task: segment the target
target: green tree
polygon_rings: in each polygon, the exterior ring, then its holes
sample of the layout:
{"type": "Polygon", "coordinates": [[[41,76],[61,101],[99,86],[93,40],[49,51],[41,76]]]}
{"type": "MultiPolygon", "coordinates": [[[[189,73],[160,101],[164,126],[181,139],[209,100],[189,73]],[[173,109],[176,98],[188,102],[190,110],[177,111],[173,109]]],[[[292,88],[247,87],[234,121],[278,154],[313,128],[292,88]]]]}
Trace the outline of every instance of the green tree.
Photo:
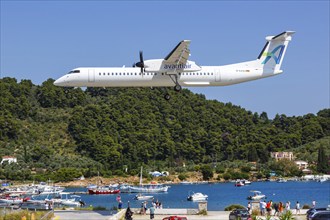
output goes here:
{"type": "Polygon", "coordinates": [[[203,175],[203,180],[208,180],[212,178],[213,178],[213,170],[210,165],[204,165],[201,167],[202,177],[203,175]]]}
{"type": "Polygon", "coordinates": [[[317,167],[317,171],[321,173],[327,173],[329,171],[329,167],[328,163],[329,161],[326,154],[325,155],[325,151],[323,145],[321,145],[318,150],[318,154],[317,167]]]}

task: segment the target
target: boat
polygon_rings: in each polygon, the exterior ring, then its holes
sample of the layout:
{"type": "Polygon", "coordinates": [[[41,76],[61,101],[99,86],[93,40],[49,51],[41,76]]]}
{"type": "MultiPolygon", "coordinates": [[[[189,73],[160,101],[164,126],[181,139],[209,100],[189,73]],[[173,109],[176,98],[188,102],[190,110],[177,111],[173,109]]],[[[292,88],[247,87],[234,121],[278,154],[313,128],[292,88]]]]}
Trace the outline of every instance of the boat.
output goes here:
{"type": "Polygon", "coordinates": [[[245,180],[241,181],[245,184],[243,185],[251,185],[251,181],[247,180],[245,180]]]}
{"type": "Polygon", "coordinates": [[[287,180],[282,178],[280,178],[276,181],[279,183],[283,183],[287,182],[287,180]]]}
{"type": "Polygon", "coordinates": [[[6,197],[4,198],[0,198],[0,203],[13,204],[19,204],[23,202],[24,200],[23,198],[17,197],[6,197]]]}
{"type": "Polygon", "coordinates": [[[239,180],[238,179],[235,183],[236,188],[237,187],[240,187],[245,185],[243,181],[239,180]]]}
{"type": "Polygon", "coordinates": [[[140,183],[138,186],[125,185],[120,187],[123,191],[123,192],[134,193],[156,193],[167,192],[169,188],[169,186],[164,186],[163,184],[159,184],[155,182],[153,182],[150,184],[142,184],[142,170],[143,168],[141,166],[140,183]]]}
{"type": "Polygon", "coordinates": [[[204,201],[208,199],[208,195],[203,194],[199,192],[195,193],[194,193],[188,196],[187,199],[189,201],[204,201]]]}
{"type": "Polygon", "coordinates": [[[326,181],[329,180],[325,177],[320,177],[322,178],[317,179],[317,182],[321,182],[321,183],[326,181]]]}
{"type": "Polygon", "coordinates": [[[133,198],[136,200],[148,200],[153,199],[153,196],[149,195],[146,195],[138,194],[133,198]]]}
{"type": "Polygon", "coordinates": [[[259,200],[264,199],[267,197],[259,191],[252,190],[254,191],[250,191],[254,194],[249,196],[246,198],[249,200],[259,200]]]}
{"type": "Polygon", "coordinates": [[[60,204],[64,206],[78,207],[86,205],[85,204],[84,202],[80,200],[81,201],[77,201],[77,198],[80,198],[80,196],[74,195],[71,196],[70,193],[61,193],[61,200],[60,204]]]}
{"type": "Polygon", "coordinates": [[[98,187],[96,188],[89,188],[88,191],[89,194],[116,194],[120,193],[120,189],[113,189],[109,187],[98,187]]]}
{"type": "Polygon", "coordinates": [[[186,185],[195,184],[193,182],[187,181],[181,181],[180,184],[182,185],[186,185]]]}

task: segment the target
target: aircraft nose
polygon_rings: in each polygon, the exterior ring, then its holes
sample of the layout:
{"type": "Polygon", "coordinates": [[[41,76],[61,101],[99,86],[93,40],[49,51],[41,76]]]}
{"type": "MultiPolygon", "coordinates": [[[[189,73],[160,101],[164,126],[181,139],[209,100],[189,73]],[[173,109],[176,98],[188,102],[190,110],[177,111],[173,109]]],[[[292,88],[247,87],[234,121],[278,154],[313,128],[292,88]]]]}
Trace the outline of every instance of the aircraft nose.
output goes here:
{"type": "Polygon", "coordinates": [[[57,79],[53,84],[56,86],[65,86],[66,81],[64,77],[60,77],[62,78],[57,79]]]}

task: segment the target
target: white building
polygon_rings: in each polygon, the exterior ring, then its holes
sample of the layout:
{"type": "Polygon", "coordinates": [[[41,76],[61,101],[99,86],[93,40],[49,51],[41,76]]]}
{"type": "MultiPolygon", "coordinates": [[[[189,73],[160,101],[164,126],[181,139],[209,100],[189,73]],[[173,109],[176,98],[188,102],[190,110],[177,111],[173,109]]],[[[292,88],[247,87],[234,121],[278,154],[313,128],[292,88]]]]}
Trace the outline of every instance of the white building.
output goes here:
{"type": "Polygon", "coordinates": [[[308,168],[308,163],[305,161],[295,161],[296,164],[300,170],[303,170],[308,168]]]}
{"type": "Polygon", "coordinates": [[[17,163],[17,158],[16,157],[8,156],[3,156],[1,161],[0,164],[4,164],[2,163],[8,161],[9,165],[11,163],[17,163]]]}
{"type": "Polygon", "coordinates": [[[274,158],[276,161],[284,159],[287,159],[291,161],[294,159],[293,152],[271,152],[271,158],[274,158]]]}

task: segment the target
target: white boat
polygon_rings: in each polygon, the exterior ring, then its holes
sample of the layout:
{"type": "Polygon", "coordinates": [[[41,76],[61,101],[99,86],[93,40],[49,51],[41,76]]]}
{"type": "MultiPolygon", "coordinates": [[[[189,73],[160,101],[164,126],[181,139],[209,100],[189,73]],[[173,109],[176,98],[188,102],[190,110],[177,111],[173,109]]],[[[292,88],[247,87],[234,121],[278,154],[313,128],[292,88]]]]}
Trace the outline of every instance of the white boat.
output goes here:
{"type": "Polygon", "coordinates": [[[61,195],[61,197],[60,204],[66,206],[71,206],[78,207],[82,206],[82,202],[75,199],[79,198],[81,197],[76,195],[72,195],[69,193],[63,192],[59,194],[61,195]]]}
{"type": "Polygon", "coordinates": [[[5,197],[7,198],[0,198],[0,203],[13,204],[19,204],[23,202],[23,199],[21,198],[5,197]]]}
{"type": "Polygon", "coordinates": [[[276,181],[279,183],[283,183],[287,182],[287,180],[282,178],[280,178],[276,181]]]}
{"type": "Polygon", "coordinates": [[[250,200],[259,200],[264,199],[267,197],[259,191],[250,191],[254,194],[250,196],[249,195],[247,199],[250,200]]]}
{"type": "Polygon", "coordinates": [[[153,199],[153,196],[149,195],[146,195],[138,194],[133,198],[136,200],[148,200],[153,199]]]}
{"type": "Polygon", "coordinates": [[[235,185],[236,187],[240,187],[245,185],[243,181],[241,180],[236,180],[235,185]]]}
{"type": "Polygon", "coordinates": [[[329,180],[325,177],[320,177],[322,178],[317,179],[317,182],[321,182],[321,183],[326,181],[329,180]]]}
{"type": "Polygon", "coordinates": [[[181,181],[180,184],[183,185],[188,185],[193,184],[193,182],[185,181],[181,181]]]}
{"type": "Polygon", "coordinates": [[[194,193],[188,196],[187,199],[189,201],[204,201],[208,199],[208,195],[203,194],[199,192],[195,193],[194,193]]]}
{"type": "Polygon", "coordinates": [[[70,193],[66,192],[60,192],[62,193],[54,194],[49,194],[45,200],[46,202],[50,202],[54,204],[56,206],[70,206],[79,207],[83,205],[85,203],[81,201],[77,201],[77,198],[81,197],[76,195],[71,195],[70,193]],[[51,198],[48,197],[50,196],[51,198]]]}
{"type": "Polygon", "coordinates": [[[167,191],[169,187],[161,184],[142,184],[144,185],[134,186],[128,186],[128,187],[127,191],[131,193],[154,193],[167,192],[167,191]]]}
{"type": "Polygon", "coordinates": [[[251,181],[247,180],[245,180],[241,181],[245,184],[243,185],[251,185],[251,181]]]}
{"type": "Polygon", "coordinates": [[[120,188],[121,190],[125,190],[121,192],[138,193],[154,193],[167,192],[169,186],[165,186],[162,184],[153,183],[151,184],[142,184],[142,170],[143,168],[141,166],[140,182],[139,186],[132,186],[128,185],[122,186],[120,188]]]}

